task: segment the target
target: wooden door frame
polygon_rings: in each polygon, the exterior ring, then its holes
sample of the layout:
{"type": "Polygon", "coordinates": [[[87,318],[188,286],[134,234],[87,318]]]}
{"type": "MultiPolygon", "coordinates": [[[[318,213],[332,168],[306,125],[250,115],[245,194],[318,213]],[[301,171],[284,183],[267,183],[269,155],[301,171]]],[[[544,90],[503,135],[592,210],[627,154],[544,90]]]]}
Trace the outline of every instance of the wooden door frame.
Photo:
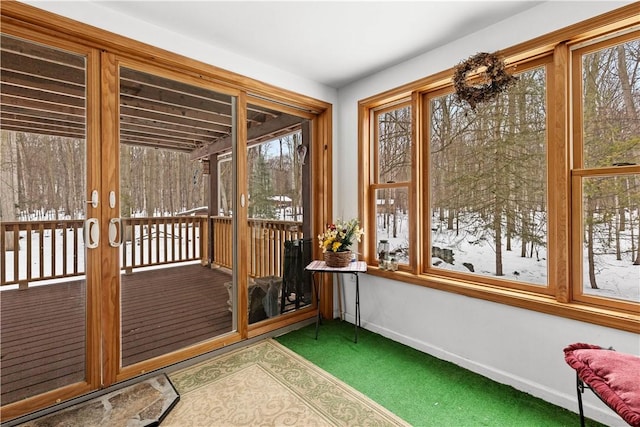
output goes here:
{"type": "MultiPolygon", "coordinates": [[[[81,50],[92,53],[87,74],[87,149],[94,158],[87,165],[87,194],[100,185],[100,206],[86,211],[89,216],[99,218],[102,237],[99,248],[87,252],[87,263],[93,265],[87,272],[87,300],[90,306],[87,316],[87,362],[87,382],[75,384],[1,407],[2,421],[18,417],[155,369],[226,346],[249,336],[247,329],[222,337],[218,340],[193,346],[177,354],[158,357],[147,363],[136,364],[119,370],[119,344],[117,340],[119,330],[114,328],[120,315],[116,313],[119,284],[113,273],[118,249],[108,246],[108,220],[120,207],[109,208],[107,201],[108,194],[118,182],[117,172],[113,167],[105,168],[105,160],[118,151],[117,85],[117,63],[124,60],[149,65],[154,69],[161,69],[211,87],[225,87],[241,96],[255,96],[314,113],[312,128],[314,145],[312,190],[312,232],[316,233],[332,218],[332,107],[329,103],[250,78],[140,42],[16,1],[7,0],[2,2],[1,14],[2,32],[53,46],[68,46],[71,51],[81,50]],[[101,185],[101,177],[107,175],[101,185]]],[[[304,319],[314,317],[314,311],[304,311],[277,322],[253,329],[250,335],[255,336],[304,319]]],[[[320,309],[325,318],[333,315],[332,295],[325,294],[320,309]]],[[[318,247],[313,245],[315,257],[320,255],[318,247]]],[[[247,244],[239,239],[240,250],[247,244]]],[[[238,128],[240,138],[244,124],[238,128]]]]}
{"type": "MultiPolygon", "coordinates": [[[[0,408],[0,422],[18,417],[36,409],[47,407],[68,399],[99,389],[102,385],[100,372],[101,356],[100,327],[101,329],[100,290],[102,247],[90,249],[85,248],[85,284],[86,294],[85,305],[86,309],[85,334],[85,377],[83,381],[65,386],[22,400],[5,405],[0,408]]],[[[85,165],[86,169],[85,180],[85,200],[91,200],[92,190],[99,190],[102,167],[100,148],[101,134],[100,75],[101,63],[100,50],[91,47],[38,32],[20,25],[11,20],[6,20],[3,14],[2,19],[2,33],[14,37],[42,44],[52,48],[65,50],[86,57],[86,86],[85,165]]],[[[102,217],[101,206],[103,199],[101,193],[98,207],[93,207],[90,203],[86,203],[85,218],[96,218],[100,224],[102,217]]]]}

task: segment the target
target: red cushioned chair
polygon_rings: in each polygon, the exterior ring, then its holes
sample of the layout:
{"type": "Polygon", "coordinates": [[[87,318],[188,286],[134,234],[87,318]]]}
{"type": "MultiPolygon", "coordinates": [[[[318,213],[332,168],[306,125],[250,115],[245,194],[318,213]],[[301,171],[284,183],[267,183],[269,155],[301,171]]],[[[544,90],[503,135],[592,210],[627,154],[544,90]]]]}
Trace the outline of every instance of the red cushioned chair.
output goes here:
{"type": "Polygon", "coordinates": [[[630,425],[636,427],[640,427],[640,357],[633,355],[617,352],[610,348],[606,349],[595,345],[576,343],[564,348],[565,360],[576,372],[577,384],[577,394],[581,426],[585,426],[582,402],[582,394],[585,388],[589,388],[608,406],[630,425]]]}

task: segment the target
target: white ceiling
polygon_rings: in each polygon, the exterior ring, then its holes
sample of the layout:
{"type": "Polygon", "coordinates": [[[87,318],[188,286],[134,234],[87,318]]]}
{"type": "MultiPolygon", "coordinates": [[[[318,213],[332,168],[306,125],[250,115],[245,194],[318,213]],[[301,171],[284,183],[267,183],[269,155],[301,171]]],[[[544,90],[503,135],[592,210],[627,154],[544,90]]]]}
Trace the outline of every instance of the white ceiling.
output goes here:
{"type": "Polygon", "coordinates": [[[165,1],[143,1],[93,0],[100,5],[199,40],[287,71],[302,77],[336,88],[477,31],[541,3],[541,1],[165,1]]]}

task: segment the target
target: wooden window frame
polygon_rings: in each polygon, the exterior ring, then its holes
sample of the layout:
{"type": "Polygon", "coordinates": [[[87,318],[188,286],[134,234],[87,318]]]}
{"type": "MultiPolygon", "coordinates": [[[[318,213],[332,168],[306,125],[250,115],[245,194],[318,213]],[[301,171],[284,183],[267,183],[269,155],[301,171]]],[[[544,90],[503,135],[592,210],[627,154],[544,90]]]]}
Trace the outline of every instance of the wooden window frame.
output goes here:
{"type": "Polygon", "coordinates": [[[582,43],[573,49],[569,48],[571,55],[571,76],[572,130],[572,141],[573,162],[571,170],[572,224],[572,240],[571,245],[573,249],[571,256],[572,269],[574,276],[571,289],[572,300],[592,305],[632,312],[640,312],[640,304],[624,300],[585,294],[583,280],[583,247],[582,236],[583,232],[582,199],[582,185],[585,179],[599,177],[610,177],[634,175],[640,175],[640,165],[600,167],[585,167],[583,156],[583,117],[582,92],[583,88],[582,67],[582,59],[584,55],[591,53],[629,41],[640,39],[640,25],[634,31],[626,31],[622,34],[607,37],[603,40],[597,39],[593,42],[582,43]]]}
{"type": "MultiPolygon", "coordinates": [[[[409,107],[413,116],[413,104],[410,97],[409,99],[404,99],[370,110],[371,120],[372,144],[372,157],[371,161],[372,167],[370,179],[371,183],[369,195],[370,198],[369,203],[372,207],[367,218],[367,222],[371,224],[376,224],[377,200],[376,194],[378,190],[393,189],[406,189],[410,207],[414,205],[415,195],[414,189],[415,173],[413,161],[411,167],[411,179],[407,181],[397,182],[379,182],[379,129],[377,125],[379,116],[386,113],[403,108],[409,107]]],[[[401,271],[413,271],[415,247],[416,242],[410,237],[409,245],[410,249],[409,256],[409,263],[405,264],[400,264],[397,268],[401,271]]],[[[369,239],[368,243],[367,254],[374,254],[369,263],[377,263],[376,258],[377,239],[369,239]]],[[[409,208],[409,237],[415,234],[414,210],[409,208]]],[[[412,137],[411,148],[411,156],[415,160],[415,138],[412,137]]],[[[377,235],[375,227],[371,231],[373,237],[377,235]]],[[[411,133],[414,133],[413,124],[411,133]]]]}
{"type": "MultiPolygon", "coordinates": [[[[548,188],[548,252],[553,260],[548,263],[548,286],[523,286],[505,281],[454,274],[438,274],[428,268],[430,228],[425,225],[428,193],[428,171],[424,166],[429,158],[423,146],[429,119],[424,100],[433,93],[451,86],[452,68],[359,101],[358,110],[359,130],[359,150],[364,156],[359,165],[360,211],[364,220],[365,236],[375,236],[375,191],[380,185],[374,181],[373,168],[376,160],[373,146],[375,141],[373,112],[411,98],[414,124],[413,128],[414,172],[411,193],[414,201],[410,208],[414,228],[415,254],[408,269],[396,272],[380,271],[375,260],[375,241],[366,241],[364,259],[370,264],[368,274],[522,308],[626,331],[637,332],[640,328],[640,303],[620,303],[611,299],[578,296],[573,282],[576,255],[572,248],[576,243],[572,238],[576,221],[575,190],[581,171],[571,170],[571,54],[569,46],[619,32],[627,32],[637,24],[637,12],[633,4],[500,51],[508,67],[523,66],[527,62],[533,63],[545,57],[551,58],[547,68],[547,176],[548,188]]],[[[640,172],[640,166],[631,166],[623,168],[615,168],[615,173],[626,174],[640,172]]],[[[597,173],[612,173],[608,170],[597,173]]]]}
{"type": "MultiPolygon", "coordinates": [[[[462,281],[479,282],[489,286],[502,287],[521,290],[544,295],[555,295],[555,282],[549,272],[554,270],[551,266],[555,261],[552,256],[547,259],[547,284],[529,284],[495,276],[485,276],[464,272],[445,270],[431,266],[431,215],[425,215],[424,220],[425,225],[422,236],[422,241],[425,242],[422,250],[423,256],[422,263],[423,267],[422,274],[444,277],[462,281]]],[[[423,165],[422,186],[425,190],[423,194],[429,194],[430,182],[430,167],[431,161],[428,148],[430,139],[429,118],[431,114],[430,103],[432,99],[450,94],[455,92],[452,83],[442,87],[422,93],[422,109],[424,116],[422,133],[424,138],[421,142],[423,146],[423,165]]],[[[538,56],[529,61],[524,60],[510,66],[520,73],[537,68],[545,68],[545,80],[547,85],[546,96],[546,104],[549,104],[553,96],[549,89],[549,76],[553,70],[553,59],[552,54],[538,56]]],[[[549,183],[555,181],[558,169],[553,164],[554,158],[548,155],[550,140],[547,135],[547,172],[544,179],[549,183]]],[[[430,197],[423,197],[421,201],[423,213],[430,212],[430,197]]],[[[553,112],[547,110],[546,125],[546,133],[548,134],[549,125],[553,120],[553,112]]],[[[549,232],[547,232],[547,241],[548,251],[555,251],[555,247],[549,240],[549,232]]],[[[550,217],[547,207],[548,225],[547,229],[552,229],[554,218],[550,217]]],[[[551,186],[547,184],[547,206],[549,205],[549,190],[551,186]]]]}

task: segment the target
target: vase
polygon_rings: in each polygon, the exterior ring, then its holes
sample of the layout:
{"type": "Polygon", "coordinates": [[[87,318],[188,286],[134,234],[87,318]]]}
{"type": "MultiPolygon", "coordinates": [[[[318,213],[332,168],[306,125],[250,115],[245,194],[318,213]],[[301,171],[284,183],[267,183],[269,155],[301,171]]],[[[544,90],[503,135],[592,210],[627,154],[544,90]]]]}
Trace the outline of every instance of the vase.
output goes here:
{"type": "Polygon", "coordinates": [[[340,268],[348,266],[351,261],[352,257],[352,251],[346,251],[338,252],[326,251],[324,255],[325,262],[328,267],[336,268],[340,268]]]}

